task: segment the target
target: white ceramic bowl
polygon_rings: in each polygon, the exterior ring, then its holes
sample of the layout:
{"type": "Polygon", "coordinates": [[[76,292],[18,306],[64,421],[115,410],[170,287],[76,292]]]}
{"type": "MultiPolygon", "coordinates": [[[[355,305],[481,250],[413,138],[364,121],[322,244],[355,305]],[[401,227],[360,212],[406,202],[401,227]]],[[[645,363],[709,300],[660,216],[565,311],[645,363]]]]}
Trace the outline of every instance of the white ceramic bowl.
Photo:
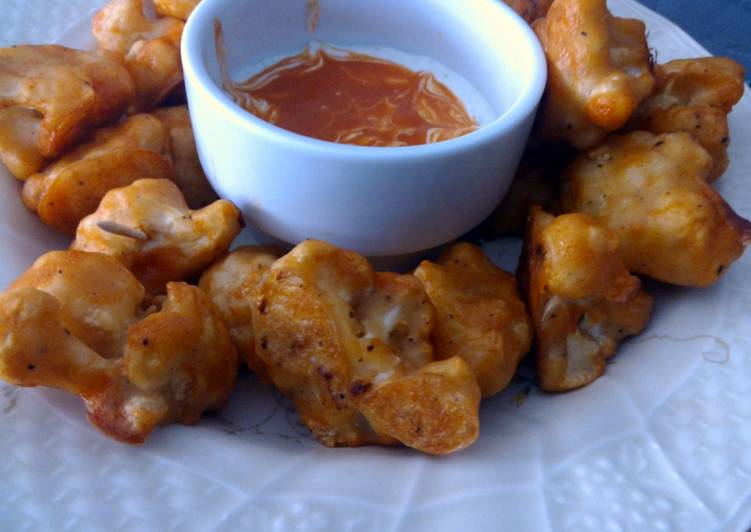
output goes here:
{"type": "Polygon", "coordinates": [[[237,204],[251,224],[277,238],[295,244],[307,238],[320,238],[370,256],[398,255],[430,248],[456,238],[481,222],[495,207],[506,192],[526,142],[546,80],[545,59],[539,43],[528,25],[500,0],[322,0],[318,30],[312,35],[306,27],[306,0],[202,0],[187,24],[181,46],[188,100],[201,161],[217,193],[237,204]],[[497,118],[475,132],[450,141],[411,147],[363,147],[320,141],[284,130],[247,113],[222,90],[212,27],[216,18],[222,21],[230,71],[235,79],[245,79],[237,73],[268,58],[295,54],[312,40],[343,46],[385,46],[412,54],[432,57],[470,82],[488,100],[497,118]]]}

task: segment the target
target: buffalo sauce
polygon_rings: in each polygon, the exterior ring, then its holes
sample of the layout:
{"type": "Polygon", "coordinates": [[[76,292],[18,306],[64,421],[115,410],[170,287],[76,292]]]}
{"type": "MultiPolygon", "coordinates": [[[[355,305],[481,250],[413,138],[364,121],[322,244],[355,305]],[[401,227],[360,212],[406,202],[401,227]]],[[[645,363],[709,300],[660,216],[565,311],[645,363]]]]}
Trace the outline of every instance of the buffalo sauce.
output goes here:
{"type": "Polygon", "coordinates": [[[282,60],[241,83],[232,82],[224,72],[224,85],[236,102],[261,119],[290,131],[314,138],[333,142],[366,146],[405,146],[427,144],[451,139],[476,130],[479,125],[468,114],[462,102],[430,73],[413,71],[397,63],[363,54],[332,48],[308,47],[301,53],[282,60]]]}

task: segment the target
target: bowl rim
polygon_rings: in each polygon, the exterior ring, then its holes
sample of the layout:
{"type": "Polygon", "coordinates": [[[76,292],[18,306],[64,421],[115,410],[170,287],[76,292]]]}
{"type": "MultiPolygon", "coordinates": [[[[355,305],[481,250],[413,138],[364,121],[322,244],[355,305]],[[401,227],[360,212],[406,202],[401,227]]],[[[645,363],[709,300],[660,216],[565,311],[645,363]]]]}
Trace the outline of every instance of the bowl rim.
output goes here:
{"type": "MultiPolygon", "coordinates": [[[[284,129],[255,116],[237,104],[221,86],[214,81],[202,59],[204,44],[201,35],[213,35],[214,20],[221,14],[218,10],[225,6],[236,5],[237,0],[202,0],[192,13],[185,26],[181,45],[181,58],[186,84],[192,85],[192,89],[198,91],[228,120],[251,135],[264,137],[268,141],[284,143],[294,148],[314,153],[326,152],[349,158],[419,158],[434,156],[448,156],[490,143],[511,131],[535,111],[542,97],[547,81],[547,63],[543,49],[532,27],[507,4],[499,0],[477,0],[500,12],[520,29],[533,61],[529,76],[512,105],[491,122],[468,134],[436,143],[397,147],[363,146],[332,142],[310,137],[284,129]]],[[[255,0],[240,0],[247,2],[255,0]]]]}

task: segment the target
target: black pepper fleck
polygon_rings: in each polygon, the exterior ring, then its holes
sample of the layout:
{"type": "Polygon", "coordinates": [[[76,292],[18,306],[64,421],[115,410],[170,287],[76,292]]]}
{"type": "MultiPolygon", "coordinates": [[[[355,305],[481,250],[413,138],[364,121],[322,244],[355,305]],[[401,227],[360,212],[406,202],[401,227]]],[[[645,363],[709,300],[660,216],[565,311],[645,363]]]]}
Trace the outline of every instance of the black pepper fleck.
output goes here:
{"type": "Polygon", "coordinates": [[[366,392],[370,389],[371,385],[370,383],[359,381],[354,381],[350,387],[350,391],[353,396],[357,396],[362,394],[366,392]]]}

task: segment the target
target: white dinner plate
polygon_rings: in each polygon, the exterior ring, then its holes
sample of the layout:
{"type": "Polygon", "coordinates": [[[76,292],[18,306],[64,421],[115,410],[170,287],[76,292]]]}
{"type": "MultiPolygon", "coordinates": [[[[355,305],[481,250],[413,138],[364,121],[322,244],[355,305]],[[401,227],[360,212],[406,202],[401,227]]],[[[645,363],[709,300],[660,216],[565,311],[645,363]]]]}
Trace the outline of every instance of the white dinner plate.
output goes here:
{"type": "MultiPolygon", "coordinates": [[[[105,438],[87,424],[79,399],[54,391],[0,386],[0,530],[200,530],[299,531],[480,530],[543,531],[746,530],[751,521],[751,262],[748,256],[736,263],[718,285],[705,291],[656,286],[656,314],[645,333],[623,345],[604,377],[583,390],[563,395],[546,395],[522,376],[505,393],[482,403],[481,438],[471,449],[438,459],[400,448],[327,449],[317,444],[297,421],[293,411],[270,390],[243,375],[227,410],[192,427],[171,426],[158,429],[142,447],[131,447],[105,438]]],[[[0,44],[52,41],[62,34],[65,45],[88,43],[88,17],[101,0],[1,0],[0,44]]],[[[23,208],[18,184],[0,167],[0,288],[4,287],[45,251],[68,245],[23,208]]],[[[717,186],[742,216],[751,217],[751,97],[748,92],[731,115],[730,169],[717,186]]],[[[644,19],[660,61],[707,54],[705,50],[673,24],[631,0],[610,0],[616,14],[644,19]]],[[[519,249],[517,240],[503,239],[485,245],[497,263],[513,270],[519,249]]]]}

